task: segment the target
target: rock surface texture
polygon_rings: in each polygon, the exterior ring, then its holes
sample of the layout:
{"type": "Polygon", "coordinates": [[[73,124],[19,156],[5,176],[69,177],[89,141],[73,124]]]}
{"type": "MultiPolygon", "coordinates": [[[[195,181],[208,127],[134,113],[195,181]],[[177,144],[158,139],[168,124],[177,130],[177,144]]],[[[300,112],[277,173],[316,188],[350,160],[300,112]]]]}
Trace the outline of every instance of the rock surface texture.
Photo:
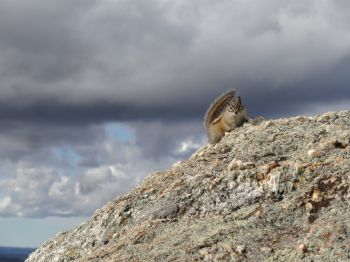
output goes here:
{"type": "Polygon", "coordinates": [[[55,238],[47,241],[28,258],[29,262],[42,261],[213,261],[350,261],[350,110],[334,113],[328,113],[314,117],[298,117],[265,121],[258,125],[247,124],[229,133],[216,146],[205,146],[192,155],[189,159],[175,164],[167,170],[150,174],[142,183],[128,194],[111,201],[94,213],[90,220],[71,231],[58,234],[55,238]]]}

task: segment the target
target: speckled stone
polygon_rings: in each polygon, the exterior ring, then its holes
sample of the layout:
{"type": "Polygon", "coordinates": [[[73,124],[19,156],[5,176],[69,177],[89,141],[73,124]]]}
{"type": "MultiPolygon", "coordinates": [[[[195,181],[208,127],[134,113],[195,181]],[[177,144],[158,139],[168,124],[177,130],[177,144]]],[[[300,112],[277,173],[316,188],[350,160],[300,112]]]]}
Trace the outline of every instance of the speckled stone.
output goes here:
{"type": "Polygon", "coordinates": [[[113,200],[100,209],[85,223],[71,231],[62,233],[47,241],[28,258],[28,262],[43,261],[245,261],[350,261],[350,111],[343,111],[312,117],[297,117],[265,121],[257,125],[247,124],[229,133],[216,146],[206,146],[200,149],[187,160],[177,163],[167,170],[150,174],[143,180],[141,184],[126,195],[113,200]]]}

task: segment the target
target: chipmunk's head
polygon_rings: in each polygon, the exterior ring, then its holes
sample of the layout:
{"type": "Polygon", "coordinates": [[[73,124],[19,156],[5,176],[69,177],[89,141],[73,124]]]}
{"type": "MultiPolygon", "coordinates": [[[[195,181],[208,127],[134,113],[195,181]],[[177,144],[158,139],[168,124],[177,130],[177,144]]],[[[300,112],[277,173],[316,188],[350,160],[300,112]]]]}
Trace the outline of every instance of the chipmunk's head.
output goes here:
{"type": "Polygon", "coordinates": [[[239,114],[243,109],[244,111],[244,107],[241,102],[241,98],[239,96],[234,100],[232,100],[228,102],[227,107],[227,111],[235,115],[239,114]]]}

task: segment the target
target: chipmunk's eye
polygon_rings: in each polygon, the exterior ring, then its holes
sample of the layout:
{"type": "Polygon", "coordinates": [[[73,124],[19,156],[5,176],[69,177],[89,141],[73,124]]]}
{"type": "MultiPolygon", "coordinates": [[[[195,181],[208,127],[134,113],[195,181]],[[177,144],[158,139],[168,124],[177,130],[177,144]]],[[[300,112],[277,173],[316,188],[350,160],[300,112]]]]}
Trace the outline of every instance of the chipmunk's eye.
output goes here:
{"type": "Polygon", "coordinates": [[[234,110],[230,104],[228,106],[228,110],[229,112],[233,112],[234,110]]]}

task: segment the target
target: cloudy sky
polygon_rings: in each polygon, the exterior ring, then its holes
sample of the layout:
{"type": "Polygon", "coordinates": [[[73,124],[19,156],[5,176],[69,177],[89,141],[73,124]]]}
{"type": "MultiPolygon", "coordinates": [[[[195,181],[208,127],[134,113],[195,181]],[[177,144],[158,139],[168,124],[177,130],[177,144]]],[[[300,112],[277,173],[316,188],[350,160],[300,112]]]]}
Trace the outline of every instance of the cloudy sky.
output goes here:
{"type": "Polygon", "coordinates": [[[314,0],[306,1],[284,0],[223,0],[219,1],[199,0],[52,0],[0,0],[0,246],[36,246],[59,231],[73,226],[89,217],[96,208],[133,187],[149,172],[165,168],[174,162],[184,159],[207,141],[201,120],[209,104],[218,94],[233,87],[238,90],[250,114],[274,118],[299,114],[312,115],[332,110],[348,110],[350,106],[350,2],[346,0],[314,0]]]}

